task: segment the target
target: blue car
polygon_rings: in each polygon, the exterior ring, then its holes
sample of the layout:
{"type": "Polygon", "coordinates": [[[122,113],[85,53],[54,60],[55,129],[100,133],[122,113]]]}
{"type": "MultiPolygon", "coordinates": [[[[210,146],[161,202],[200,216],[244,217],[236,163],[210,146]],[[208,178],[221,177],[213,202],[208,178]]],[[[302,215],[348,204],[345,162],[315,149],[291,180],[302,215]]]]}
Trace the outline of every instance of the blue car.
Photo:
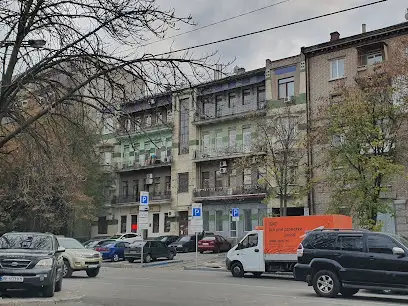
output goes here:
{"type": "Polygon", "coordinates": [[[116,262],[120,260],[120,259],[124,259],[124,252],[126,247],[129,247],[129,243],[119,240],[106,240],[106,241],[102,243],[95,248],[95,250],[101,253],[103,261],[109,259],[114,262],[116,262]]]}

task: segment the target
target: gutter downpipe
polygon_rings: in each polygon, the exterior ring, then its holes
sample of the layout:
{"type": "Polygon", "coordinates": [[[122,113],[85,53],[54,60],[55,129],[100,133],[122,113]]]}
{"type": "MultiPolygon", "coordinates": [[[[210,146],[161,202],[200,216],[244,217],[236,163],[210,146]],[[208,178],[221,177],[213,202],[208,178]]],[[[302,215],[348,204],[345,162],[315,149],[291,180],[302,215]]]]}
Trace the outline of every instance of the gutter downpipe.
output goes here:
{"type": "MultiPolygon", "coordinates": [[[[311,130],[311,118],[310,95],[310,72],[309,61],[307,56],[304,52],[304,47],[302,47],[301,52],[304,56],[305,61],[306,81],[306,97],[307,113],[306,111],[307,119],[307,134],[309,137],[311,130]]],[[[308,186],[311,186],[311,182],[313,178],[313,157],[312,146],[308,140],[307,147],[308,145],[307,151],[308,167],[309,173],[307,177],[307,182],[308,186]]],[[[314,203],[315,195],[315,190],[313,185],[308,192],[308,206],[310,215],[315,215],[315,207],[314,203]]]]}

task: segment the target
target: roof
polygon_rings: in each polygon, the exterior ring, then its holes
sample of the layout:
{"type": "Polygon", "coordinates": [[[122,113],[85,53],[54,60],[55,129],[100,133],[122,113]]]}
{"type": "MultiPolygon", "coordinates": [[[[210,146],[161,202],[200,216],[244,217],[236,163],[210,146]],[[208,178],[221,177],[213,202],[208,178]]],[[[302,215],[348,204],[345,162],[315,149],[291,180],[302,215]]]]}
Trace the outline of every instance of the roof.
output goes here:
{"type": "Polygon", "coordinates": [[[201,84],[199,84],[196,86],[194,87],[200,88],[214,85],[227,82],[233,80],[239,79],[253,75],[264,73],[265,73],[265,71],[266,67],[261,67],[263,68],[260,68],[244,72],[245,73],[235,74],[231,75],[221,79],[209,81],[201,84]]]}
{"type": "Polygon", "coordinates": [[[301,51],[303,54],[312,56],[318,53],[324,53],[333,51],[337,49],[341,49],[346,48],[351,46],[363,44],[372,41],[376,41],[382,39],[386,37],[390,37],[399,36],[404,34],[408,34],[408,22],[405,22],[383,28],[371,31],[366,32],[332,41],[330,41],[308,47],[302,47],[301,51]]]}

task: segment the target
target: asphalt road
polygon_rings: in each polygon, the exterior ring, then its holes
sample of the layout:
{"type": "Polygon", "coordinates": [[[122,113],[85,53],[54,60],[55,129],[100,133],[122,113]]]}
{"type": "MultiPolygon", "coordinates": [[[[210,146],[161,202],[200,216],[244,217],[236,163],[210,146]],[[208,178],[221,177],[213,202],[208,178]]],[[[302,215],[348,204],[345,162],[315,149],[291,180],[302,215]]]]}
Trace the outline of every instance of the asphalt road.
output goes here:
{"type": "Polygon", "coordinates": [[[221,272],[209,272],[174,270],[164,268],[158,269],[129,269],[103,268],[99,276],[93,279],[88,279],[84,273],[78,273],[73,279],[64,279],[64,289],[76,294],[84,296],[81,303],[67,303],[63,305],[88,306],[94,305],[155,306],[207,306],[214,305],[221,306],[232,305],[236,306],[283,305],[345,305],[349,306],[358,305],[408,305],[408,297],[402,296],[372,295],[363,292],[350,299],[340,297],[336,299],[325,299],[316,297],[312,288],[303,283],[267,276],[257,279],[250,277],[239,279],[233,278],[229,273],[221,272]]]}

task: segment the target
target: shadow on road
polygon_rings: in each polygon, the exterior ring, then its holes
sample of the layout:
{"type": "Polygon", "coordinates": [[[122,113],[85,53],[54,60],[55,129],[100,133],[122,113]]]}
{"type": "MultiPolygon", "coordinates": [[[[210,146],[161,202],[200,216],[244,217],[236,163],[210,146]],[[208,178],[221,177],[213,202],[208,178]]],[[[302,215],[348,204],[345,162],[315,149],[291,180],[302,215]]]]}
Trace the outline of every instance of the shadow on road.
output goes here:
{"type": "Polygon", "coordinates": [[[1,298],[5,299],[10,298],[33,298],[42,297],[42,293],[40,291],[30,290],[8,290],[6,291],[1,293],[1,298]]]}
{"type": "MultiPolygon", "coordinates": [[[[347,298],[340,295],[335,299],[338,299],[344,301],[355,301],[368,302],[372,302],[376,304],[382,303],[391,304],[406,304],[408,303],[408,299],[398,298],[393,296],[383,297],[377,295],[375,296],[365,296],[357,295],[349,298],[347,298]]],[[[308,294],[300,294],[305,297],[313,298],[313,297],[319,300],[323,300],[326,298],[321,298],[316,296],[316,294],[312,293],[308,294]]]]}

